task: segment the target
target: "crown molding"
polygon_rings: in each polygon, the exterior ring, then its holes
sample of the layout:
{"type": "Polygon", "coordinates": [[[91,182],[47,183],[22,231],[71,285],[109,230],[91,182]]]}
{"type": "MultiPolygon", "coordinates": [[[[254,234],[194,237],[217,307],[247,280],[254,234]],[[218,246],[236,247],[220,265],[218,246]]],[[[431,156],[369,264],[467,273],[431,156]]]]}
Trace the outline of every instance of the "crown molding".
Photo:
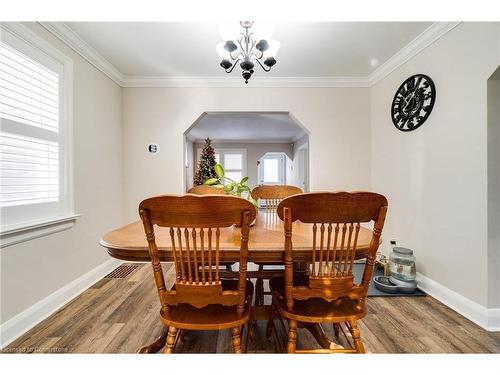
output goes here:
{"type": "Polygon", "coordinates": [[[86,42],[75,32],[68,26],[61,22],[40,22],[38,23],[57,37],[95,67],[106,75],[121,87],[123,84],[123,74],[113,65],[91,46],[86,42]]]}
{"type": "Polygon", "coordinates": [[[327,88],[336,87],[369,87],[369,81],[364,77],[252,77],[248,84],[244,83],[241,77],[237,76],[217,76],[193,77],[187,76],[183,77],[149,76],[124,76],[122,87],[134,88],[141,87],[214,87],[240,88],[245,87],[271,88],[275,87],[286,88],[292,88],[297,87],[305,88],[309,87],[314,88],[323,87],[327,88]]]}
{"type": "MultiPolygon", "coordinates": [[[[294,140],[290,139],[280,139],[272,140],[252,139],[238,140],[230,139],[232,140],[220,139],[211,139],[211,143],[214,144],[292,144],[294,140]]],[[[204,139],[194,138],[191,136],[194,140],[189,139],[195,144],[203,144],[205,140],[204,139]]]]}
{"type": "Polygon", "coordinates": [[[212,87],[240,88],[244,87],[265,88],[328,88],[371,87],[408,61],[430,45],[460,24],[460,22],[438,22],[434,23],[369,75],[356,77],[343,76],[317,77],[255,77],[247,84],[238,76],[132,76],[123,74],[67,25],[60,22],[38,22],[46,29],[78,53],[90,63],[105,74],[121,87],[131,88],[166,87],[189,87],[193,88],[212,87]]]}
{"type": "Polygon", "coordinates": [[[462,22],[435,22],[409,43],[369,75],[367,78],[370,87],[374,85],[422,51],[460,24],[462,22]]]}

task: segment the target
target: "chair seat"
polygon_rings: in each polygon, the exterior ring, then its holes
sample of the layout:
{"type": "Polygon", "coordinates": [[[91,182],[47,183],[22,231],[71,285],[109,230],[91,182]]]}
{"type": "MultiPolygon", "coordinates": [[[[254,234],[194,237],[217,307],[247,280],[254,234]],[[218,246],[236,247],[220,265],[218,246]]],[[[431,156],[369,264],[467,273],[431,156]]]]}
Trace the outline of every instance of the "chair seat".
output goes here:
{"type": "MultiPolygon", "coordinates": [[[[284,277],[271,278],[269,283],[273,299],[277,301],[277,305],[282,315],[288,319],[300,321],[317,323],[326,322],[338,323],[353,319],[360,319],[366,315],[366,311],[358,305],[357,301],[353,300],[348,297],[341,297],[334,301],[329,302],[321,298],[313,298],[306,300],[294,300],[293,311],[288,311],[285,298],[285,281],[284,277]]],[[[308,285],[308,277],[303,275],[294,276],[294,286],[308,285]]]]}
{"type": "MultiPolygon", "coordinates": [[[[218,304],[211,305],[201,308],[197,308],[188,304],[179,304],[170,307],[168,312],[161,310],[160,315],[162,322],[167,326],[172,326],[180,329],[197,330],[214,330],[225,329],[240,326],[246,323],[250,315],[252,296],[253,298],[253,283],[247,280],[246,285],[247,304],[244,309],[243,314],[239,316],[237,312],[237,306],[225,306],[218,304]]],[[[238,290],[238,280],[226,280],[221,280],[223,290],[238,290]]]]}

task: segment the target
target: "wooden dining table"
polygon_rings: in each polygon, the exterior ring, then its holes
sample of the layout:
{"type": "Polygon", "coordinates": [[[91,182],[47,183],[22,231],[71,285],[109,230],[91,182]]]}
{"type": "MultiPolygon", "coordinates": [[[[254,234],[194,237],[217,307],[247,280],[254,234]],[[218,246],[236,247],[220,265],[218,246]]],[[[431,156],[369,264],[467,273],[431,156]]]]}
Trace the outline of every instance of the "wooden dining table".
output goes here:
{"type": "MultiPolygon", "coordinates": [[[[284,225],[275,212],[260,210],[250,230],[248,248],[248,262],[253,262],[261,264],[279,264],[284,262],[284,225]]],[[[143,226],[141,221],[136,221],[106,233],[100,240],[100,244],[107,249],[108,254],[114,258],[131,262],[150,262],[148,246],[143,226]]],[[[293,240],[294,262],[310,262],[313,236],[312,224],[293,222],[293,240]]],[[[225,228],[220,228],[220,262],[228,264],[239,261],[239,254],[241,233],[238,227],[233,226],[225,228]]],[[[173,256],[168,227],[155,227],[155,235],[159,250],[160,260],[164,262],[173,262],[173,256]]],[[[355,258],[360,259],[366,258],[373,231],[367,228],[361,227],[358,239],[355,258]]],[[[308,329],[323,348],[330,348],[334,344],[327,337],[319,324],[311,324],[304,327],[308,329]]],[[[143,347],[138,352],[145,353],[156,352],[165,345],[166,331],[151,344],[143,347]]],[[[248,278],[268,278],[282,274],[283,270],[272,270],[256,271],[249,270],[247,274],[248,278]]],[[[269,306],[255,306],[252,311],[253,320],[266,320],[269,315],[269,306]]],[[[235,273],[227,271],[221,271],[221,277],[234,277],[235,273]]]]}

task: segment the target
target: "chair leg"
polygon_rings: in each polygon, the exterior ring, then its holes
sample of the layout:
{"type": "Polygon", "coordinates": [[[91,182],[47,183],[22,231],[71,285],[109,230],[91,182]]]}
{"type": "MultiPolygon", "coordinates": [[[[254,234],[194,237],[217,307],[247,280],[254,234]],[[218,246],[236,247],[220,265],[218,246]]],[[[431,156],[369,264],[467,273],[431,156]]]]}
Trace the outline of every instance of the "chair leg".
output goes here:
{"type": "Polygon", "coordinates": [[[179,330],[178,337],[178,341],[182,342],[184,339],[185,334],[185,330],[183,329],[181,330],[179,330]]]}
{"type": "Polygon", "coordinates": [[[354,345],[357,352],[358,354],[365,353],[365,351],[364,346],[360,336],[360,332],[356,321],[354,320],[349,322],[351,327],[351,331],[352,337],[354,341],[354,345]]]}
{"type": "Polygon", "coordinates": [[[274,320],[277,315],[276,306],[275,308],[274,298],[269,309],[269,314],[268,321],[266,327],[266,338],[270,338],[272,334],[272,332],[274,328],[274,320]]]}
{"type": "MultiPolygon", "coordinates": [[[[255,300],[255,305],[258,306],[263,306],[264,304],[264,286],[263,279],[261,278],[257,278],[256,282],[255,295],[256,295],[255,300]]],[[[262,271],[264,270],[264,266],[263,265],[259,265],[258,271],[262,271]]]]}
{"type": "Polygon", "coordinates": [[[177,332],[177,328],[172,326],[169,326],[169,327],[166,346],[164,352],[166,354],[172,354],[173,352],[176,340],[177,332]]]}
{"type": "MultiPolygon", "coordinates": [[[[255,328],[252,328],[253,324],[256,324],[255,320],[254,322],[248,321],[246,325],[247,328],[244,353],[248,353],[249,347],[250,347],[250,343],[254,344],[255,342],[255,328]],[[252,331],[254,331],[253,333],[252,335],[252,331]],[[253,338],[251,337],[253,334],[253,338]]],[[[244,324],[241,328],[241,338],[243,341],[243,334],[245,326],[244,324]]]]}
{"type": "Polygon", "coordinates": [[[255,320],[250,320],[247,322],[248,330],[248,337],[251,343],[253,344],[255,343],[256,331],[256,324],[257,324],[255,320]]]}
{"type": "Polygon", "coordinates": [[[334,334],[336,338],[339,338],[340,328],[340,323],[335,323],[333,324],[334,334]]]}
{"type": "Polygon", "coordinates": [[[295,353],[296,348],[297,332],[297,321],[293,320],[289,320],[288,340],[287,345],[287,353],[295,353]]]}
{"type": "Polygon", "coordinates": [[[240,354],[241,352],[241,342],[240,331],[240,327],[234,327],[231,329],[232,337],[232,344],[233,352],[236,354],[240,354]]]}

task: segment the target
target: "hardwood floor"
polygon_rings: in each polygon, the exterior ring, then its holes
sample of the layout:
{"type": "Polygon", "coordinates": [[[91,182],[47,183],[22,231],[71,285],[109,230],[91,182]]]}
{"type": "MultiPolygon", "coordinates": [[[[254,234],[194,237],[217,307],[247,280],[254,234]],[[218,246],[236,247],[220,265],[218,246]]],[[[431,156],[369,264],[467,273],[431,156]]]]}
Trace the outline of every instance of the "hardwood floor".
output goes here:
{"type": "MultiPolygon", "coordinates": [[[[140,346],[151,343],[161,332],[161,324],[158,316],[159,305],[150,264],[141,264],[138,268],[125,279],[102,279],[48,318],[6,347],[2,352],[71,353],[134,353],[140,346]]],[[[500,333],[489,333],[431,297],[372,297],[368,299],[368,315],[359,324],[367,353],[500,353],[500,333]]],[[[176,353],[231,353],[230,331],[220,331],[194,332],[187,332],[183,340],[176,347],[176,353]]],[[[248,352],[274,352],[274,342],[265,338],[265,322],[259,321],[257,327],[255,344],[249,345],[248,352]]],[[[314,339],[305,329],[299,329],[297,347],[314,347],[314,339]]],[[[165,265],[166,281],[172,283],[172,267],[165,265]]],[[[325,325],[325,331],[332,333],[332,327],[325,325]]]]}

